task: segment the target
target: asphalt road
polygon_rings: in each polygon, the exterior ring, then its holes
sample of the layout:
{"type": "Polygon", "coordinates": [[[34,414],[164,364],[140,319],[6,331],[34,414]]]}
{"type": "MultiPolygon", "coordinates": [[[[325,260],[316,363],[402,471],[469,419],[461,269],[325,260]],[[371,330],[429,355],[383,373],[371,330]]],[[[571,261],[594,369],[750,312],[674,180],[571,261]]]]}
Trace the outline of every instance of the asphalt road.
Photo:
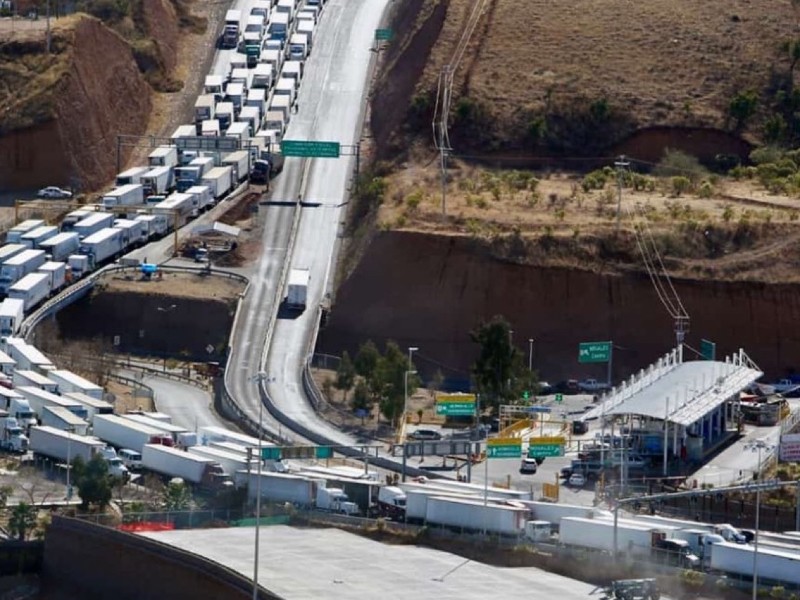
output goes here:
{"type": "MultiPolygon", "coordinates": [[[[259,563],[259,581],[266,588],[287,600],[315,598],[358,600],[435,598],[439,600],[481,600],[501,596],[505,598],[557,598],[561,600],[573,600],[602,597],[594,586],[534,568],[499,568],[471,561],[462,557],[422,547],[383,544],[335,529],[298,529],[285,526],[262,527],[259,563]]],[[[191,530],[145,533],[141,535],[205,556],[249,577],[253,574],[254,528],[242,528],[191,530]]]]}

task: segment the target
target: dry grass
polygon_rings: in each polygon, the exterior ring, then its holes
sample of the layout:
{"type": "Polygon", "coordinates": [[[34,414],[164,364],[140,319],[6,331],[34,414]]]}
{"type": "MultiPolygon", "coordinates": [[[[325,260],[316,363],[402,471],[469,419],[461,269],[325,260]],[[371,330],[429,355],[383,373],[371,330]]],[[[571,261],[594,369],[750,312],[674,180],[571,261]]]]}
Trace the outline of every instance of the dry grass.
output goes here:
{"type": "MultiPolygon", "coordinates": [[[[560,0],[490,0],[458,71],[454,101],[463,95],[482,100],[496,123],[507,131],[516,125],[523,113],[558,110],[578,96],[592,100],[605,97],[640,124],[691,124],[722,125],[731,94],[747,88],[762,90],[767,83],[772,65],[785,72],[788,64],[779,51],[780,42],[796,37],[799,10],[788,0],[764,4],[741,0],[675,0],[668,2],[649,0],[560,0]]],[[[433,91],[439,71],[451,58],[473,0],[451,0],[446,22],[429,59],[419,88],[433,91]]]]}
{"type": "Polygon", "coordinates": [[[155,295],[204,299],[216,298],[226,300],[236,299],[244,288],[243,284],[235,280],[214,276],[202,276],[193,274],[173,273],[164,273],[162,279],[143,280],[138,277],[126,278],[118,276],[108,276],[102,279],[101,284],[105,291],[143,293],[150,295],[155,295]]]}

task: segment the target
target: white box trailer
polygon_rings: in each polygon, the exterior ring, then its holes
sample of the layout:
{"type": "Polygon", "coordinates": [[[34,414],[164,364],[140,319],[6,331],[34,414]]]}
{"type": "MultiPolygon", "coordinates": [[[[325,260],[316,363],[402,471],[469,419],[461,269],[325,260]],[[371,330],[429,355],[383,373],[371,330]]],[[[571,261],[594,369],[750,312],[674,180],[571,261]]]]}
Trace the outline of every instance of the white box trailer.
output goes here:
{"type": "Polygon", "coordinates": [[[283,95],[275,93],[270,101],[268,112],[277,111],[284,113],[284,122],[288,123],[291,117],[292,99],[287,95],[283,95]]]}
{"type": "Polygon", "coordinates": [[[146,444],[142,450],[142,466],[146,469],[172,478],[179,477],[188,483],[212,489],[216,489],[233,486],[231,480],[224,472],[221,466],[212,460],[192,454],[188,452],[160,445],[146,444]]]}
{"type": "Polygon", "coordinates": [[[66,260],[72,254],[78,250],[80,243],[78,234],[74,232],[62,232],[42,242],[39,247],[49,256],[51,261],[61,262],[66,260]]]}
{"type": "Polygon", "coordinates": [[[242,150],[227,154],[222,161],[222,165],[231,167],[232,171],[232,180],[240,182],[248,178],[249,172],[249,166],[250,156],[249,152],[242,150]]]}
{"type": "Polygon", "coordinates": [[[250,137],[250,127],[248,123],[237,121],[235,121],[230,124],[225,133],[226,138],[234,138],[240,142],[242,146],[250,137]]]}
{"type": "Polygon", "coordinates": [[[134,413],[128,413],[122,416],[127,419],[140,424],[157,429],[167,434],[172,438],[173,442],[177,443],[179,435],[188,431],[186,428],[146,416],[146,415],[134,413]]]}
{"type": "Polygon", "coordinates": [[[85,437],[49,426],[35,426],[30,428],[30,447],[34,454],[48,457],[61,462],[70,462],[79,456],[87,463],[96,453],[102,453],[106,446],[103,442],[95,437],[85,437]]]}
{"type": "Polygon", "coordinates": [[[197,185],[189,188],[184,192],[192,197],[192,215],[195,216],[214,204],[214,197],[210,188],[205,185],[197,185]]]}
{"type": "MultiPolygon", "coordinates": [[[[788,583],[794,586],[800,585],[800,553],[776,550],[759,546],[758,555],[758,573],[759,579],[777,583],[788,583]]],[[[749,544],[738,544],[727,542],[718,542],[707,547],[706,553],[710,553],[710,560],[709,565],[712,570],[741,576],[752,577],[754,547],[749,544]]]]}
{"type": "Polygon", "coordinates": [[[133,167],[118,174],[115,182],[116,186],[120,187],[132,184],[140,184],[141,176],[149,170],[149,167],[138,166],[140,167],[133,167]]]}
{"type": "MultiPolygon", "coordinates": [[[[205,426],[200,428],[200,443],[207,446],[210,442],[217,441],[226,441],[240,444],[244,446],[257,447],[259,443],[258,438],[234,431],[223,427],[215,426],[205,426]]],[[[262,443],[263,447],[273,445],[263,442],[262,443]]]]}
{"type": "Polygon", "coordinates": [[[56,406],[45,406],[40,416],[42,425],[49,426],[59,430],[68,431],[76,435],[81,436],[87,435],[89,426],[87,421],[78,417],[65,408],[56,406]]]}
{"type": "Polygon", "coordinates": [[[214,197],[217,201],[226,195],[232,189],[233,183],[233,172],[231,166],[220,166],[212,169],[202,177],[201,183],[210,188],[214,197]]]}
{"type": "Polygon", "coordinates": [[[311,19],[299,19],[296,29],[297,34],[304,35],[307,41],[307,53],[310,54],[313,48],[313,39],[315,27],[315,22],[311,19]]]}
{"type": "Polygon", "coordinates": [[[168,192],[173,186],[173,172],[171,166],[157,166],[152,169],[142,176],[142,183],[145,195],[164,194],[168,192]]]}
{"type": "Polygon", "coordinates": [[[406,504],[405,516],[408,521],[414,523],[424,523],[427,512],[427,503],[429,498],[434,497],[463,498],[467,498],[478,499],[479,497],[473,494],[465,494],[449,493],[439,490],[405,490],[406,504]]]}
{"type": "Polygon", "coordinates": [[[5,348],[10,357],[17,362],[17,368],[30,370],[34,370],[45,375],[51,370],[55,368],[50,359],[33,346],[28,344],[22,338],[12,337],[6,338],[6,344],[5,348]]]}
{"type": "Polygon", "coordinates": [[[186,222],[192,211],[192,198],[189,194],[176,192],[172,194],[166,199],[157,204],[153,209],[153,213],[164,215],[175,229],[182,227],[186,222]]]}
{"type": "Polygon", "coordinates": [[[101,414],[113,414],[114,409],[113,405],[103,400],[98,399],[81,392],[69,392],[62,395],[86,407],[88,414],[88,419],[89,423],[93,423],[95,416],[101,414]]]}
{"type": "Polygon", "coordinates": [[[304,64],[302,61],[290,60],[285,63],[281,72],[281,77],[294,80],[296,83],[296,87],[298,87],[303,76],[304,70],[304,64]]]}
{"type": "Polygon", "coordinates": [[[531,499],[532,495],[531,490],[519,490],[490,486],[487,488],[480,484],[475,484],[446,479],[437,479],[435,480],[412,481],[400,483],[397,485],[406,491],[416,489],[437,489],[448,492],[474,494],[482,497],[487,489],[490,496],[507,500],[526,501],[531,499]]]}
{"type": "Polygon", "coordinates": [[[310,282],[310,269],[303,269],[291,268],[287,283],[286,305],[288,309],[299,310],[304,310],[307,302],[308,287],[310,282]]]}
{"type": "Polygon", "coordinates": [[[210,119],[202,122],[201,127],[201,136],[206,137],[219,137],[221,129],[220,121],[217,119],[210,119]]]}
{"type": "Polygon", "coordinates": [[[53,237],[59,233],[59,228],[55,226],[46,226],[38,227],[24,234],[21,238],[21,243],[27,247],[33,249],[38,249],[41,243],[48,239],[53,237]]]}
{"type": "Polygon", "coordinates": [[[528,519],[528,511],[523,508],[493,504],[484,504],[482,499],[475,499],[439,497],[434,497],[427,498],[426,522],[464,530],[477,531],[485,530],[490,533],[511,536],[518,536],[523,533],[528,519]]]}
{"type": "Polygon", "coordinates": [[[9,230],[6,234],[6,243],[19,243],[24,234],[36,228],[46,225],[45,221],[40,219],[28,219],[18,224],[9,230]]]}
{"type": "Polygon", "coordinates": [[[16,334],[24,318],[24,301],[18,299],[6,298],[0,305],[0,337],[12,336],[16,334]]]}
{"type": "Polygon", "coordinates": [[[247,137],[249,139],[253,137],[260,126],[263,113],[263,109],[261,112],[258,108],[251,106],[246,106],[240,111],[239,122],[246,124],[248,128],[247,137]]]}
{"type": "MultiPolygon", "coordinates": [[[[611,552],[614,552],[614,520],[598,519],[591,519],[576,517],[563,517],[559,527],[559,540],[561,544],[611,552]]],[[[617,522],[617,548],[620,553],[635,556],[647,556],[651,554],[655,541],[660,537],[665,537],[656,527],[643,524],[635,524],[631,522],[617,522]]]]}
{"type": "MultiPolygon", "coordinates": [[[[16,367],[16,361],[9,356],[6,352],[0,351],[0,373],[1,373],[10,378],[16,367]]],[[[5,389],[2,385],[0,388],[5,389]]]]}
{"type": "Polygon", "coordinates": [[[236,453],[208,446],[196,446],[188,447],[188,452],[214,461],[219,464],[228,475],[233,478],[238,471],[246,471],[257,472],[258,468],[258,459],[253,459],[248,463],[246,458],[236,453]]]}
{"type": "Polygon", "coordinates": [[[172,438],[159,429],[140,424],[118,415],[99,414],[94,416],[93,425],[93,433],[102,440],[118,448],[127,448],[141,453],[145,444],[157,443],[167,445],[172,445],[172,438]]]}
{"type": "Polygon", "coordinates": [[[35,371],[29,370],[17,370],[13,373],[12,380],[14,387],[29,386],[36,387],[45,391],[55,394],[59,393],[57,382],[35,371]]]}
{"type": "Polygon", "coordinates": [[[62,219],[61,226],[61,232],[73,232],[76,224],[97,211],[86,209],[79,209],[70,212],[62,219]]]}
{"type": "Polygon", "coordinates": [[[523,501],[523,504],[531,510],[534,519],[540,521],[545,521],[549,522],[557,529],[560,525],[562,519],[567,517],[588,518],[603,518],[614,517],[611,512],[601,509],[588,506],[566,504],[538,501],[523,501]]]}
{"type": "Polygon", "coordinates": [[[49,261],[43,264],[36,272],[44,274],[48,276],[49,282],[50,294],[59,290],[66,284],[66,263],[64,262],[49,261]]]}
{"type": "Polygon", "coordinates": [[[285,96],[289,98],[289,106],[294,105],[296,98],[297,89],[296,88],[296,84],[294,80],[289,78],[280,78],[275,86],[273,101],[274,104],[275,99],[281,96],[285,96]]]}
{"type": "MultiPolygon", "coordinates": [[[[287,502],[303,507],[314,507],[316,499],[316,491],[318,487],[325,487],[325,481],[290,474],[266,472],[262,472],[260,487],[262,500],[280,503],[287,502]]],[[[255,499],[257,494],[258,478],[258,472],[249,472],[238,471],[235,480],[238,488],[247,486],[249,499],[255,499]]]]}
{"type": "Polygon", "coordinates": [[[8,243],[0,247],[0,264],[4,263],[7,260],[27,249],[25,245],[18,243],[8,243]]]}
{"type": "Polygon", "coordinates": [[[103,206],[107,209],[120,206],[131,206],[144,204],[145,197],[143,184],[138,183],[121,186],[103,195],[102,200],[103,206]]]}
{"type": "Polygon", "coordinates": [[[304,60],[307,58],[309,49],[308,46],[308,37],[304,34],[295,33],[291,35],[288,46],[288,55],[290,60],[304,60]]]}
{"type": "Polygon", "coordinates": [[[72,230],[78,234],[81,239],[88,237],[97,232],[112,226],[114,218],[113,214],[102,212],[95,212],[74,224],[72,230]]]}
{"type": "Polygon", "coordinates": [[[96,384],[68,370],[60,369],[55,369],[48,372],[48,378],[57,383],[59,393],[64,394],[73,393],[77,392],[98,400],[102,400],[104,395],[103,388],[96,384]]]}
{"type": "Polygon", "coordinates": [[[134,219],[143,223],[146,229],[147,239],[159,238],[165,235],[168,230],[168,220],[162,215],[139,215],[134,219]]]}
{"type": "Polygon", "coordinates": [[[283,63],[283,53],[279,50],[270,48],[262,50],[259,60],[259,64],[264,64],[269,65],[272,69],[272,76],[269,87],[271,87],[283,63]]]}
{"type": "Polygon", "coordinates": [[[236,112],[233,102],[227,101],[223,102],[218,102],[216,106],[216,117],[215,117],[219,124],[219,131],[227,129],[234,120],[236,112]]]}
{"type": "Polygon", "coordinates": [[[262,88],[255,88],[248,91],[247,98],[245,102],[245,107],[256,107],[260,112],[264,112],[266,108],[267,94],[267,90],[262,88]]]}
{"type": "Polygon", "coordinates": [[[164,145],[166,146],[159,146],[148,155],[148,164],[152,167],[175,167],[178,163],[178,148],[175,146],[164,145]]]}
{"type": "Polygon", "coordinates": [[[128,219],[118,219],[114,221],[113,229],[119,229],[122,233],[122,243],[124,248],[128,248],[139,245],[147,241],[147,235],[145,223],[139,221],[128,219]]]}
{"type": "Polygon", "coordinates": [[[195,103],[194,109],[195,111],[195,122],[200,123],[203,121],[209,120],[214,118],[215,113],[216,97],[212,94],[203,94],[198,97],[195,103]]]}
{"type": "Polygon", "coordinates": [[[89,257],[90,270],[94,270],[104,262],[121,253],[125,248],[122,231],[109,226],[83,239],[79,250],[80,254],[89,257]]]}
{"type": "Polygon", "coordinates": [[[88,419],[88,412],[86,408],[73,400],[42,390],[37,387],[29,386],[21,386],[14,389],[28,401],[32,410],[40,416],[46,406],[58,406],[68,410],[80,418],[84,419],[88,419]]]}
{"type": "Polygon", "coordinates": [[[268,90],[271,88],[273,77],[273,62],[264,62],[264,53],[262,50],[260,62],[256,66],[253,71],[252,88],[268,90]]]}
{"type": "Polygon", "coordinates": [[[218,75],[207,75],[204,81],[203,94],[210,94],[218,98],[223,96],[224,91],[223,87],[224,85],[224,81],[222,76],[218,75]]]}
{"type": "Polygon", "coordinates": [[[28,249],[20,253],[8,260],[0,266],[0,293],[8,294],[11,286],[18,281],[41,266],[46,260],[45,252],[41,250],[28,249]]]}
{"type": "Polygon", "coordinates": [[[51,290],[50,286],[51,274],[35,272],[36,273],[30,273],[15,283],[9,288],[8,293],[9,298],[22,300],[24,304],[24,308],[26,312],[34,308],[49,296],[51,290]]]}

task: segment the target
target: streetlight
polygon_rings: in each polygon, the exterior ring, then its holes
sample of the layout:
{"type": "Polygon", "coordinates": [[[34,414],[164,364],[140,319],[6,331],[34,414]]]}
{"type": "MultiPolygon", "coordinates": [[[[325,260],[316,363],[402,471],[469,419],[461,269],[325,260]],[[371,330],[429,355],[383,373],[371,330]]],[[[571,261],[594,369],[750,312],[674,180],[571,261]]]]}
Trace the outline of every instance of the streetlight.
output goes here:
{"type": "MultiPolygon", "coordinates": [[[[258,464],[256,488],[256,518],[255,539],[254,562],[254,569],[252,599],[258,600],[258,582],[259,560],[260,524],[261,486],[262,464],[262,424],[263,402],[259,394],[258,443],[258,464]]],[[[259,371],[253,379],[257,385],[273,380],[268,377],[267,373],[263,371],[259,371]]]]}
{"type": "Polygon", "coordinates": [[[417,371],[410,368],[413,366],[412,361],[413,353],[418,351],[420,349],[417,347],[408,347],[408,366],[404,374],[404,418],[405,420],[408,408],[408,375],[417,373],[417,371]]]}
{"type": "Polygon", "coordinates": [[[756,508],[753,556],[753,567],[752,600],[757,600],[758,590],[758,552],[759,530],[761,480],[762,470],[762,450],[772,450],[774,447],[763,439],[758,439],[744,445],[746,449],[757,451],[758,455],[758,459],[757,476],[758,480],[756,488],[756,508]]]}
{"type": "Polygon", "coordinates": [[[534,341],[533,337],[528,339],[529,345],[529,370],[532,374],[533,354],[533,345],[534,341]]]}
{"type": "Polygon", "coordinates": [[[67,464],[66,469],[67,471],[66,476],[67,500],[71,500],[72,494],[70,474],[71,472],[71,433],[75,431],[73,426],[68,426],[64,429],[67,433],[67,464]]]}

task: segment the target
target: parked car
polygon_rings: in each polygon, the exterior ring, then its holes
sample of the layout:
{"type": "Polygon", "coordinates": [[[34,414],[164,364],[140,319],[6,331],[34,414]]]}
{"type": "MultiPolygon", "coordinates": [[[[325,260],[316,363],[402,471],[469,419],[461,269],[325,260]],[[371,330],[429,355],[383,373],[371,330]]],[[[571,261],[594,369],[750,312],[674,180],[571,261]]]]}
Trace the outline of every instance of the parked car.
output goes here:
{"type": "Polygon", "coordinates": [[[575,487],[584,487],[586,483],[586,477],[581,473],[572,473],[569,478],[568,485],[575,487]]]}
{"type": "Polygon", "coordinates": [[[409,434],[408,437],[415,440],[441,440],[443,437],[439,431],[430,429],[417,429],[409,434]]]}
{"type": "Polygon", "coordinates": [[[55,199],[72,198],[72,192],[63,189],[55,186],[49,186],[39,190],[37,193],[37,197],[48,199],[55,199]]]}
{"type": "Polygon", "coordinates": [[[535,474],[538,469],[538,461],[534,458],[524,457],[522,459],[519,471],[522,474],[535,474]]]}
{"type": "Polygon", "coordinates": [[[551,390],[555,393],[560,393],[570,395],[578,394],[582,392],[581,391],[577,380],[573,379],[562,381],[556,384],[551,390]]]}
{"type": "Polygon", "coordinates": [[[538,395],[550,395],[555,393],[555,389],[551,384],[546,381],[540,381],[538,384],[539,388],[538,389],[538,395]]]}

